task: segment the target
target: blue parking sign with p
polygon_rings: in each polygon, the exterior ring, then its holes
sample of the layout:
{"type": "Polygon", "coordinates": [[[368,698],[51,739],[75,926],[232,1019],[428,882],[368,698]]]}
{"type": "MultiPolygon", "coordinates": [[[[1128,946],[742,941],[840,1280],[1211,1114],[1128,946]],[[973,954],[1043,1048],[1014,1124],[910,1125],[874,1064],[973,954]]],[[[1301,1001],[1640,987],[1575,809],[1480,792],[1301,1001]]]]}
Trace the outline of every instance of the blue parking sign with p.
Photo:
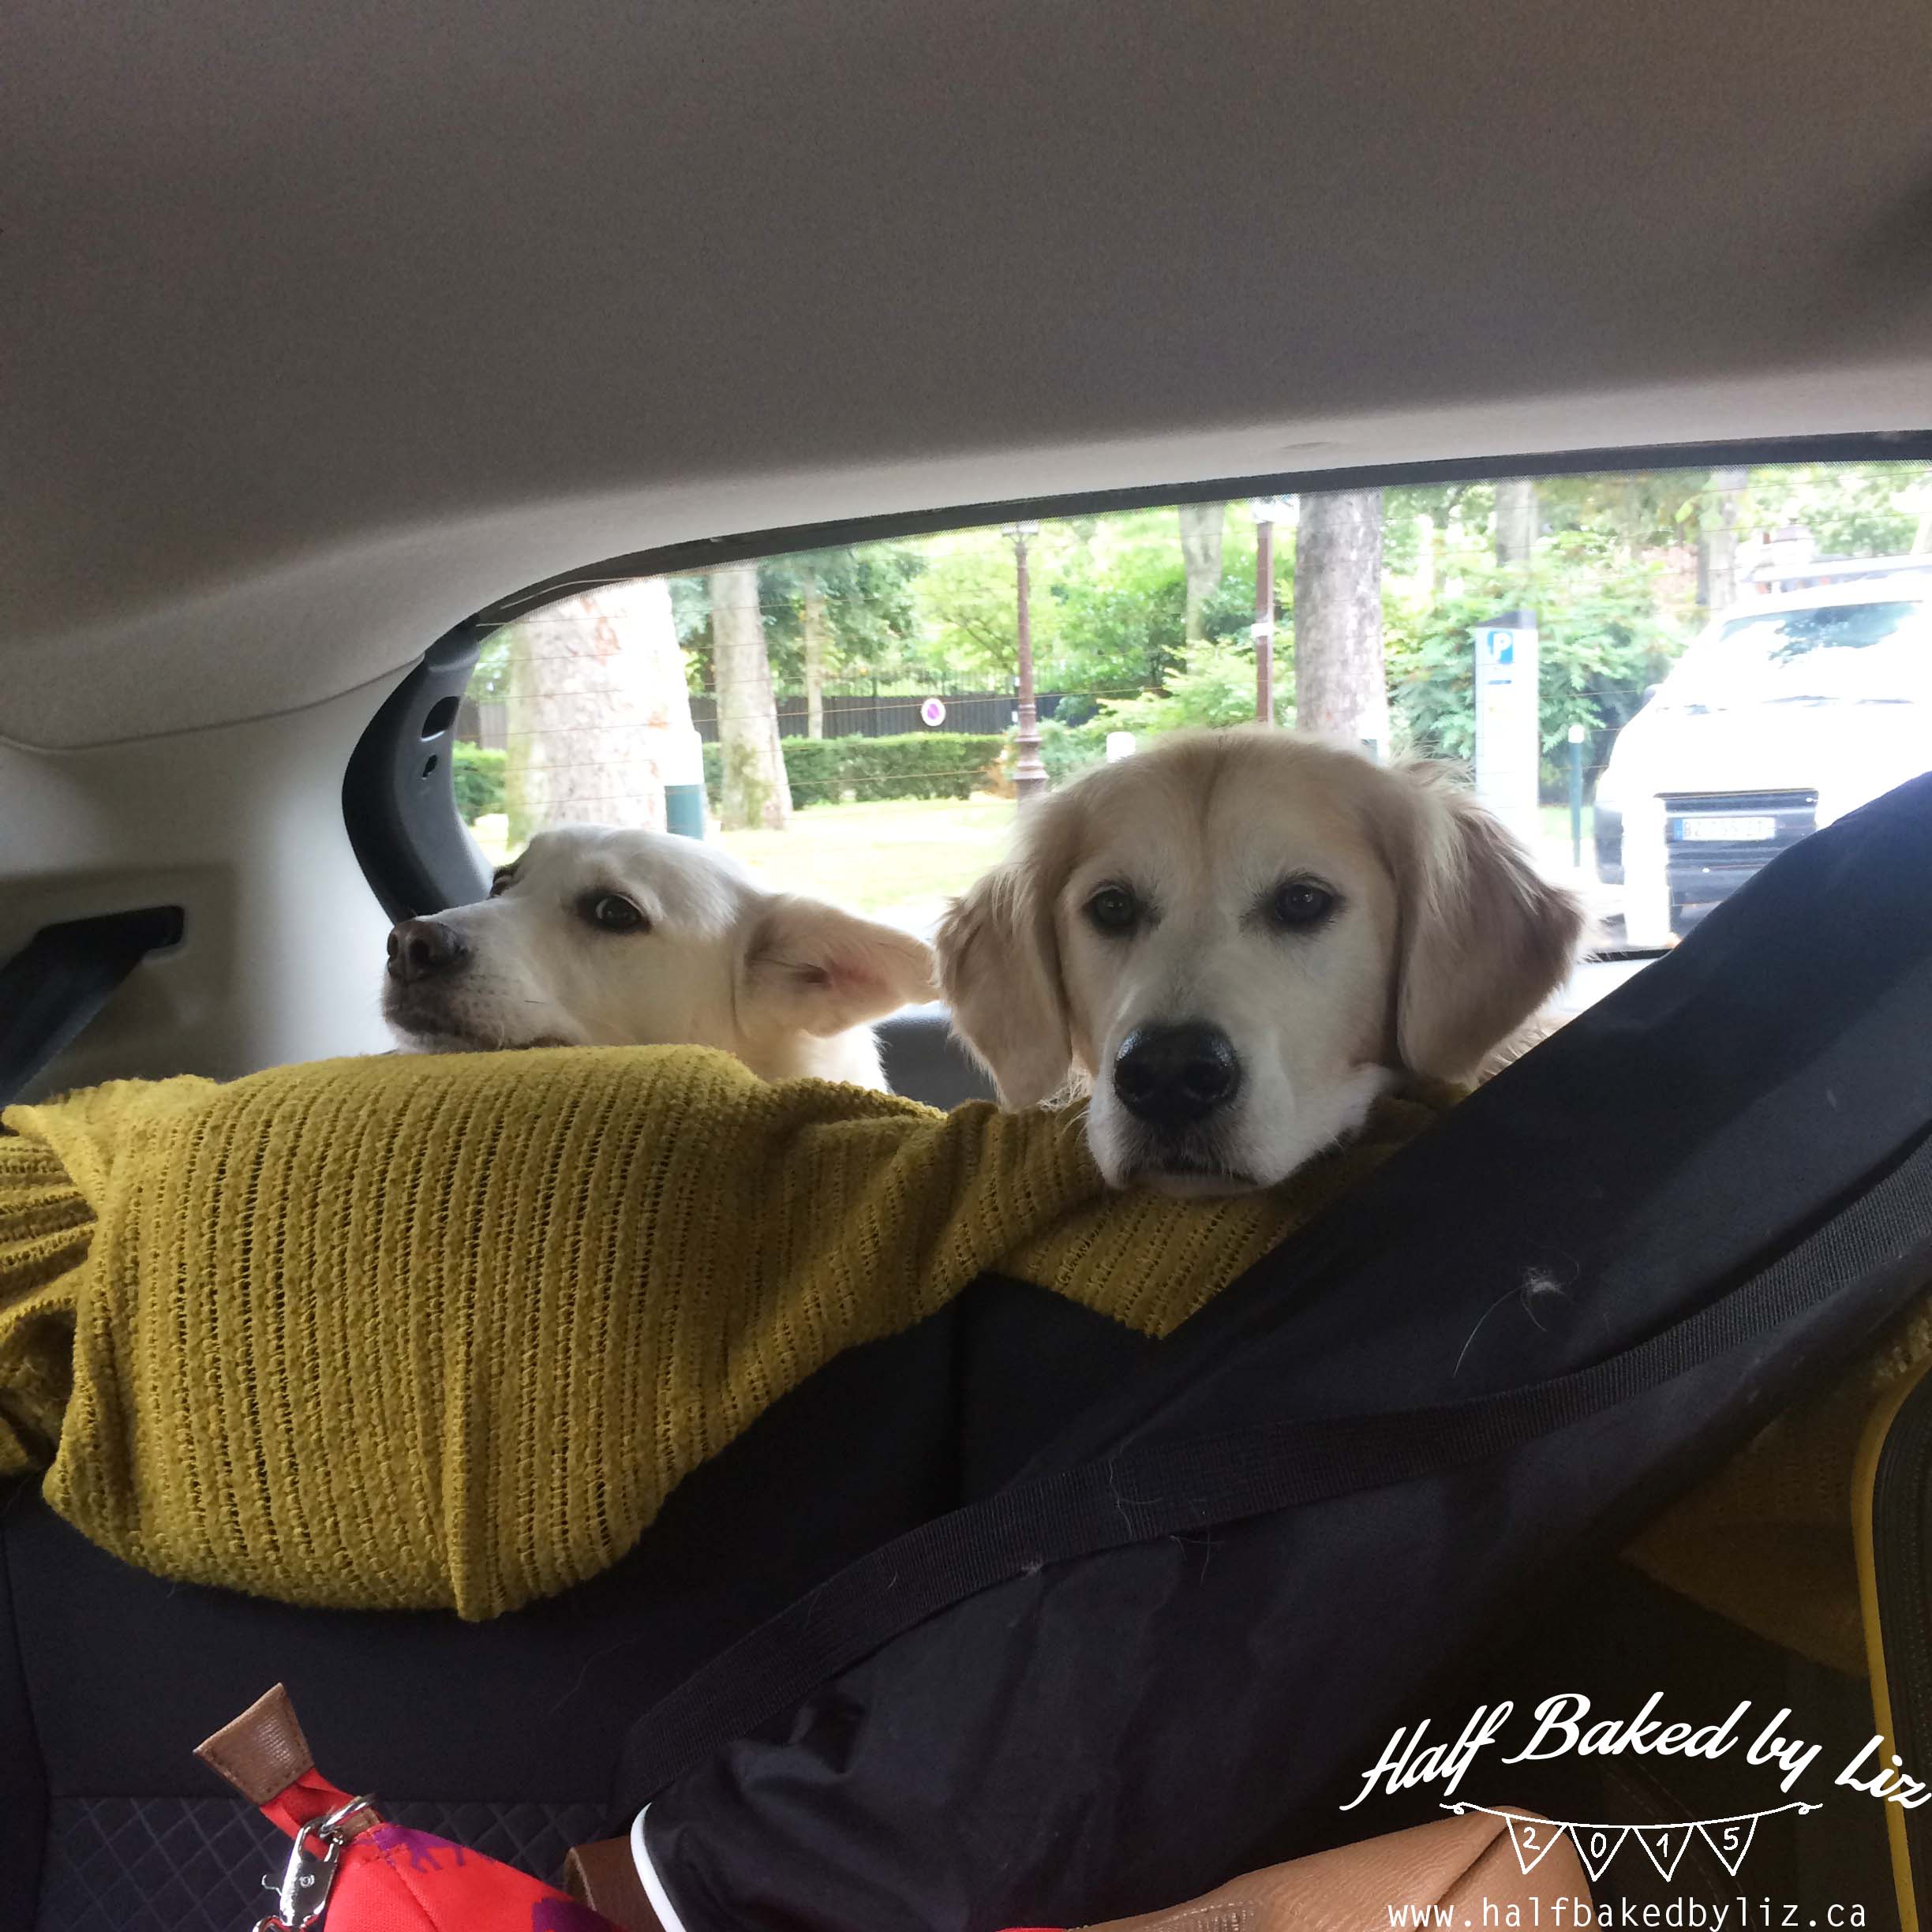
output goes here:
{"type": "Polygon", "coordinates": [[[1513,629],[1492,628],[1484,633],[1489,663],[1504,665],[1513,665],[1515,659],[1515,634],[1513,629]]]}

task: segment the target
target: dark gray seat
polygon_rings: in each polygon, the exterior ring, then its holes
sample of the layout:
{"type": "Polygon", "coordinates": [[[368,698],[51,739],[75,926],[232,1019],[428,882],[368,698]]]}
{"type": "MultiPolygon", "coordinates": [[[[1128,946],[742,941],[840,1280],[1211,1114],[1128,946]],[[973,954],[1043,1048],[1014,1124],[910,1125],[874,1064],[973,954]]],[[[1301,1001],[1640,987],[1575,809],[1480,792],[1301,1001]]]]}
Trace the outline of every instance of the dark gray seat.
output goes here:
{"type": "Polygon", "coordinates": [[[935,1005],[905,1009],[878,1028],[885,1076],[893,1091],[948,1110],[969,1100],[996,1099],[994,1084],[984,1069],[952,1034],[945,1008],[935,1005]]]}

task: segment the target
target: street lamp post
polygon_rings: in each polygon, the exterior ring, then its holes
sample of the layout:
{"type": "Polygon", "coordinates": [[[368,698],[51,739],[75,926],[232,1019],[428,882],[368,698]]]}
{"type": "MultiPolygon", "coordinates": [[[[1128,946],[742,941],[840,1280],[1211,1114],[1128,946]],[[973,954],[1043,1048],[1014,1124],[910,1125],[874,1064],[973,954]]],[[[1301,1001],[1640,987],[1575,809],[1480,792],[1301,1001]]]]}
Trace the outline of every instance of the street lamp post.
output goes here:
{"type": "Polygon", "coordinates": [[[1041,758],[1031,631],[1028,540],[1038,534],[1038,523],[1024,521],[1006,527],[1005,533],[1014,545],[1017,576],[1017,707],[1016,732],[1015,791],[1021,803],[1043,795],[1047,788],[1048,775],[1041,758]]]}
{"type": "Polygon", "coordinates": [[[1252,506],[1256,537],[1255,621],[1252,628],[1256,672],[1256,718],[1263,723],[1275,722],[1274,672],[1275,608],[1274,528],[1278,506],[1270,500],[1256,500],[1252,506]]]}

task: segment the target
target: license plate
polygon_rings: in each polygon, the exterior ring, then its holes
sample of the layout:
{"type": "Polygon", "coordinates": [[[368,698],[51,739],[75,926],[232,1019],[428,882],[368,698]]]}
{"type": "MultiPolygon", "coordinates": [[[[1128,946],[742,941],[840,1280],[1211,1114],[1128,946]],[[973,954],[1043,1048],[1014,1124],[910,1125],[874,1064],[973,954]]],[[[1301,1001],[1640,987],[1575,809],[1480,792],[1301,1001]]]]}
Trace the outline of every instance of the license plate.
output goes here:
{"type": "Polygon", "coordinates": [[[1738,843],[1769,841],[1776,837],[1776,820],[1769,815],[1711,815],[1680,818],[1677,822],[1677,837],[1684,842],[1738,843]]]}

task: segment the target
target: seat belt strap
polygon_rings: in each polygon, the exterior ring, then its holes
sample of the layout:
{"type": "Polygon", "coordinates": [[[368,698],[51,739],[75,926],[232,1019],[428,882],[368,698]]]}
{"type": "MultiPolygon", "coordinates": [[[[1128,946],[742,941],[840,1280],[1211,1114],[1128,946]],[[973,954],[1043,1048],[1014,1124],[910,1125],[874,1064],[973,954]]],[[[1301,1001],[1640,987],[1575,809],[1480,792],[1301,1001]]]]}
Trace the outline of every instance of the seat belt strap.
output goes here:
{"type": "Polygon", "coordinates": [[[30,1081],[79,1035],[149,952],[178,943],[184,930],[184,914],[178,906],[155,906],[43,926],[0,970],[0,1107],[17,1099],[30,1081]]]}

